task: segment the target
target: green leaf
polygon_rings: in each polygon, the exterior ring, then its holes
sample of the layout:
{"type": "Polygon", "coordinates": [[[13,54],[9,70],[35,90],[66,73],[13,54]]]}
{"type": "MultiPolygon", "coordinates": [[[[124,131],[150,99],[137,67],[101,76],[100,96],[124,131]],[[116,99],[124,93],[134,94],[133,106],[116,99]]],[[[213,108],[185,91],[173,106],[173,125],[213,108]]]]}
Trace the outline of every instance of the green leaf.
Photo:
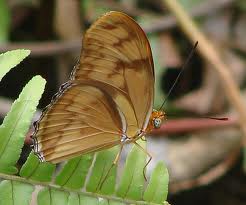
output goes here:
{"type": "Polygon", "coordinates": [[[105,199],[99,199],[99,203],[97,204],[102,205],[109,205],[109,200],[105,199]]]}
{"type": "MultiPolygon", "coordinates": [[[[121,179],[121,181],[119,187],[117,191],[117,196],[124,198],[128,198],[138,200],[142,199],[142,195],[144,184],[145,179],[144,181],[143,171],[144,167],[146,164],[146,153],[138,147],[139,146],[134,145],[126,160],[126,162],[121,179]]],[[[144,149],[146,146],[146,142],[140,139],[137,143],[143,147],[144,149]]]]}
{"type": "Polygon", "coordinates": [[[121,202],[115,201],[111,201],[110,200],[109,205],[124,205],[126,204],[121,202]]]}
{"type": "Polygon", "coordinates": [[[71,193],[68,198],[68,204],[66,205],[80,205],[80,199],[78,194],[76,193],[71,193]]]}
{"type": "Polygon", "coordinates": [[[69,194],[68,192],[60,191],[55,189],[45,188],[38,193],[37,199],[38,205],[66,205],[68,204],[69,194]]]}
{"type": "Polygon", "coordinates": [[[96,156],[96,159],[93,167],[91,176],[86,187],[86,190],[90,192],[99,192],[105,194],[113,194],[114,192],[115,185],[116,181],[116,166],[113,166],[113,160],[114,162],[116,156],[119,151],[119,149],[117,146],[110,149],[98,152],[96,156]]]}
{"type": "MultiPolygon", "coordinates": [[[[0,82],[5,75],[5,74],[9,72],[11,68],[15,67],[17,65],[25,58],[30,54],[30,50],[19,49],[17,50],[9,51],[5,53],[0,54],[0,82]]],[[[1,26],[1,22],[0,24],[1,26]]]]}
{"type": "Polygon", "coordinates": [[[0,205],[20,205],[18,204],[25,205],[29,205],[30,203],[32,192],[34,191],[34,187],[32,185],[19,182],[15,181],[3,180],[0,184],[0,205]]]}
{"type": "Polygon", "coordinates": [[[31,152],[27,160],[23,166],[22,167],[19,174],[20,174],[20,176],[30,179],[42,182],[48,182],[52,180],[52,176],[54,171],[56,167],[55,164],[53,164],[46,162],[41,163],[38,158],[39,157],[35,156],[33,152],[31,152]]]}
{"type": "Polygon", "coordinates": [[[71,188],[74,189],[78,189],[82,187],[84,185],[88,171],[91,165],[93,159],[93,155],[87,154],[89,155],[86,155],[80,156],[70,160],[65,164],[63,168],[57,176],[55,182],[55,183],[63,187],[71,188]]]}
{"type": "Polygon", "coordinates": [[[144,200],[149,202],[160,203],[164,202],[167,198],[168,190],[168,185],[169,177],[167,168],[166,168],[162,162],[159,162],[155,168],[150,178],[150,181],[147,187],[143,197],[144,200]]]}
{"type": "Polygon", "coordinates": [[[99,199],[97,198],[88,196],[80,195],[80,204],[84,205],[82,204],[91,205],[98,205],[99,203],[99,199]]]}
{"type": "Polygon", "coordinates": [[[119,201],[114,201],[106,199],[101,198],[100,200],[99,198],[99,205],[124,205],[127,203],[117,202],[119,201]]]}
{"type": "MultiPolygon", "coordinates": [[[[104,205],[108,204],[109,205],[122,205],[126,204],[153,205],[158,205],[152,201],[154,200],[158,200],[162,201],[166,196],[166,193],[163,198],[161,196],[168,188],[162,185],[168,183],[163,180],[169,175],[163,175],[163,168],[165,169],[162,163],[156,167],[154,173],[151,177],[150,182],[147,188],[145,194],[146,199],[150,202],[141,201],[143,197],[141,195],[141,200],[129,200],[124,197],[107,196],[103,194],[91,193],[86,192],[82,191],[75,191],[71,189],[61,188],[51,183],[41,183],[27,179],[15,176],[0,174],[0,178],[10,179],[12,183],[13,182],[19,182],[23,183],[24,182],[29,184],[33,184],[34,186],[39,185],[45,187],[39,191],[37,198],[38,204],[67,204],[71,205],[82,204],[92,205],[97,204],[104,205]],[[155,193],[153,198],[153,192],[147,189],[152,189],[153,188],[155,193]],[[158,177],[161,182],[155,182],[158,177]],[[160,190],[158,189],[164,188],[164,190],[160,190]]],[[[0,194],[0,202],[5,200],[4,196],[0,194]]],[[[136,147],[132,150],[137,149],[142,152],[142,150],[136,147]]],[[[157,203],[159,204],[168,204],[167,202],[157,203]]],[[[139,175],[143,175],[142,170],[139,173],[139,175]]],[[[130,183],[129,189],[133,190],[130,183]]],[[[136,177],[131,175],[131,179],[136,177]]],[[[132,184],[137,181],[132,180],[132,184]]],[[[141,142],[142,146],[144,145],[144,142],[141,142]]],[[[138,161],[142,161],[138,157],[138,161]]],[[[134,165],[130,167],[134,169],[134,165]]],[[[127,158],[128,162],[129,162],[129,157],[127,158]]],[[[99,173],[102,170],[98,170],[99,173]]]]}
{"type": "Polygon", "coordinates": [[[0,43],[3,43],[8,41],[10,29],[11,18],[10,13],[10,9],[8,8],[7,1],[5,0],[0,0],[0,26],[1,24],[0,29],[0,43]]]}
{"type": "Polygon", "coordinates": [[[44,91],[45,81],[41,76],[37,76],[30,80],[29,82],[24,88],[21,93],[19,97],[13,104],[10,111],[5,118],[2,125],[0,127],[0,172],[12,174],[17,173],[17,168],[16,170],[15,165],[21,152],[21,149],[24,143],[25,136],[30,126],[33,115],[36,110],[36,107],[43,92],[44,91]]]}

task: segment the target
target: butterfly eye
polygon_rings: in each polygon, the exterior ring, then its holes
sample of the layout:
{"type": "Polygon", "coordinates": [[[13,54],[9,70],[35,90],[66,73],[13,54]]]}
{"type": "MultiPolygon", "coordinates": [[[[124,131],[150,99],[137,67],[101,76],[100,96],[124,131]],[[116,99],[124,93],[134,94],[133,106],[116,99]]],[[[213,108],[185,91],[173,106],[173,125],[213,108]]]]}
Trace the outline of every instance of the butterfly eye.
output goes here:
{"type": "Polygon", "coordinates": [[[154,118],[153,120],[154,128],[157,128],[155,129],[160,128],[161,124],[162,124],[162,120],[159,118],[154,118]]]}

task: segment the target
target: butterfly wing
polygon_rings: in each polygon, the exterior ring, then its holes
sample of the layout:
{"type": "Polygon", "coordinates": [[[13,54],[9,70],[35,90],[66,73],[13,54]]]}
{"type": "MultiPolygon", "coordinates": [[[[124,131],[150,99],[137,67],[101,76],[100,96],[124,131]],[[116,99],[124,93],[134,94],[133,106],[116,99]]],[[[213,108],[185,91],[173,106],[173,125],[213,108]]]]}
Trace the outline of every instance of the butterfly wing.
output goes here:
{"type": "Polygon", "coordinates": [[[150,47],[147,38],[142,30],[135,21],[125,14],[118,12],[110,12],[97,20],[86,33],[83,40],[83,45],[80,60],[70,77],[70,81],[62,88],[53,101],[43,114],[37,124],[36,132],[33,136],[34,142],[34,150],[41,160],[45,160],[55,163],[83,154],[108,148],[121,143],[122,139],[134,137],[142,130],[146,129],[152,109],[154,88],[154,74],[152,57],[150,47]]]}
{"type": "Polygon", "coordinates": [[[139,130],[145,130],[147,126],[152,110],[154,90],[154,69],[150,45],[145,34],[139,25],[131,18],[125,14],[120,12],[109,12],[94,23],[88,31],[87,31],[83,40],[83,46],[79,64],[74,71],[71,78],[82,81],[91,81],[102,86],[112,97],[126,118],[127,126],[127,137],[134,137],[139,130]]]}
{"type": "Polygon", "coordinates": [[[37,125],[37,133],[35,133],[34,144],[34,150],[38,155],[42,161],[49,161],[56,163],[75,156],[110,147],[120,143],[122,135],[125,131],[124,120],[120,115],[117,105],[111,99],[109,95],[99,88],[86,84],[79,83],[75,84],[68,83],[65,89],[59,92],[62,95],[56,97],[50,107],[46,109],[37,125]]]}

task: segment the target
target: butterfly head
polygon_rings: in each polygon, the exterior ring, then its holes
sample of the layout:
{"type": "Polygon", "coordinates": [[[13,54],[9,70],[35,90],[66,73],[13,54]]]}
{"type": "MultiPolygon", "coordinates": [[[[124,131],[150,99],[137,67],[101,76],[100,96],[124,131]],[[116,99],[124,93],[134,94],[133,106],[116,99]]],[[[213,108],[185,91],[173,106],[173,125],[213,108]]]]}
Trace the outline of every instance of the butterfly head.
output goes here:
{"type": "Polygon", "coordinates": [[[152,120],[154,121],[153,122],[154,128],[160,128],[160,127],[162,123],[162,119],[160,118],[156,118],[152,120]]]}
{"type": "Polygon", "coordinates": [[[156,129],[160,128],[162,124],[164,119],[165,119],[165,113],[162,111],[153,110],[151,115],[148,127],[149,130],[156,129]]]}

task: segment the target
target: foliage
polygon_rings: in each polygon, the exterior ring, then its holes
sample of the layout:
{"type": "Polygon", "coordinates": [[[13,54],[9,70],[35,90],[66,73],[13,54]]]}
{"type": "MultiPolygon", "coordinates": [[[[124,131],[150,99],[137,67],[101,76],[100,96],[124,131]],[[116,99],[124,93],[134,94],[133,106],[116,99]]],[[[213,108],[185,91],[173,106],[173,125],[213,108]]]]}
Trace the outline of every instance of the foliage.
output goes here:
{"type": "Polygon", "coordinates": [[[7,41],[9,37],[10,23],[10,11],[7,5],[7,1],[5,0],[0,0],[0,26],[1,24],[0,29],[0,43],[7,42],[7,41]]]}
{"type": "MultiPolygon", "coordinates": [[[[37,194],[37,204],[88,204],[111,204],[115,205],[132,204],[164,204],[167,196],[168,184],[168,173],[166,167],[161,163],[158,164],[152,174],[146,188],[144,188],[145,182],[143,175],[143,169],[146,163],[146,154],[136,146],[133,146],[127,158],[122,176],[119,177],[119,184],[117,187],[117,171],[116,166],[112,166],[113,161],[119,150],[119,146],[93,154],[84,155],[70,160],[65,163],[56,171],[56,166],[47,162],[41,163],[32,152],[23,166],[18,170],[16,163],[19,157],[24,144],[25,136],[30,126],[32,118],[37,106],[39,100],[44,90],[45,80],[40,76],[34,76],[23,89],[18,99],[14,102],[10,111],[5,118],[0,128],[0,177],[2,180],[0,183],[0,205],[30,204],[33,192],[36,190],[37,194]]],[[[23,60],[29,53],[29,51],[23,50],[17,50],[12,52],[8,52],[0,56],[1,74],[1,78],[14,66],[23,60]]],[[[145,147],[145,142],[140,140],[138,143],[145,147]]]]}
{"type": "Polygon", "coordinates": [[[30,54],[30,52],[29,50],[19,49],[20,50],[15,50],[11,51],[1,54],[0,55],[0,82],[4,76],[8,72],[9,72],[11,68],[15,67],[17,65],[26,57],[30,54]]]}

